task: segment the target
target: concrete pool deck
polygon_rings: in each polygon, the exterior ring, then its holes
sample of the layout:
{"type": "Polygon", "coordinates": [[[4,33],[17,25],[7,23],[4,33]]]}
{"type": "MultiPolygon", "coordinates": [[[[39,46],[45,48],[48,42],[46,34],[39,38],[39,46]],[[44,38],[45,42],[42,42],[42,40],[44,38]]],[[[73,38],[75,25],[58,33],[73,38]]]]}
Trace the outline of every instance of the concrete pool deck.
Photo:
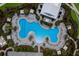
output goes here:
{"type": "MultiPolygon", "coordinates": [[[[42,47],[43,43],[47,44],[43,47],[47,48],[59,50],[61,48],[62,48],[65,43],[65,40],[66,30],[65,26],[62,22],[59,26],[60,30],[60,33],[58,35],[58,42],[56,44],[52,44],[50,40],[49,39],[49,44],[45,42],[45,40],[42,41],[44,42],[40,44],[42,47]]],[[[35,43],[35,41],[34,40],[30,41],[26,39],[24,40],[19,40],[18,36],[17,38],[17,32],[19,31],[13,31],[12,29],[12,37],[14,38],[12,38],[16,45],[17,42],[19,46],[20,45],[23,45],[21,44],[28,45],[32,46],[32,42],[33,42],[36,44],[33,46],[37,45],[39,45],[35,43]]],[[[18,29],[17,22],[17,21],[19,17],[23,17],[27,18],[27,16],[23,15],[18,16],[15,14],[12,19],[12,24],[14,28],[16,26],[18,29]]],[[[33,21],[37,21],[35,20],[33,20],[33,21]]],[[[31,21],[32,23],[32,19],[31,21]]],[[[34,17],[34,16],[33,15],[33,17],[34,17]]],[[[29,21],[29,20],[28,19],[28,21],[29,21]]]]}

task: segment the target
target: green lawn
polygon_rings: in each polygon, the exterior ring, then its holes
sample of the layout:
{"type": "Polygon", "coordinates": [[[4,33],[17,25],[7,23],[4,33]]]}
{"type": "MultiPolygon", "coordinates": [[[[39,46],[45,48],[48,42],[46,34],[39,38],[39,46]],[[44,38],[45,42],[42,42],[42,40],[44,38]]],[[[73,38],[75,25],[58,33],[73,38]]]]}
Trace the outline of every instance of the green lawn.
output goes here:
{"type": "Polygon", "coordinates": [[[79,3],[76,3],[75,5],[79,11],[79,3]]]}
{"type": "MultiPolygon", "coordinates": [[[[71,11],[71,13],[73,20],[77,23],[78,27],[77,31],[78,37],[79,40],[79,22],[78,17],[77,17],[75,12],[73,11],[71,11]]],[[[79,11],[79,4],[77,2],[75,5],[79,11]]]]}
{"type": "MultiPolygon", "coordinates": [[[[6,8],[10,8],[19,6],[23,4],[24,3],[7,3],[2,6],[0,6],[0,10],[5,10],[6,8]]],[[[14,12],[12,13],[8,13],[4,15],[7,17],[11,17],[14,12]]],[[[15,9],[16,12],[20,12],[18,11],[15,9]]]]}
{"type": "Polygon", "coordinates": [[[19,6],[23,3],[6,3],[6,4],[0,7],[1,10],[3,10],[7,8],[18,6],[19,6]]]}

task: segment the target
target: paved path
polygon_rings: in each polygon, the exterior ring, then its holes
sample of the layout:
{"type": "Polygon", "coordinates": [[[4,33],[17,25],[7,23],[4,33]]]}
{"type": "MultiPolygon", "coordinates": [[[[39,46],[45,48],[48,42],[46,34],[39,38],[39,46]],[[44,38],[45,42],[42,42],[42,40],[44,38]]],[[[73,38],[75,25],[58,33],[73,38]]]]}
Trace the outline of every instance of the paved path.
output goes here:
{"type": "Polygon", "coordinates": [[[6,4],[7,3],[0,3],[0,7],[6,4]]]}
{"type": "MultiPolygon", "coordinates": [[[[69,6],[72,10],[75,11],[76,16],[77,16],[78,20],[79,21],[79,12],[75,5],[74,5],[74,3],[71,3],[71,5],[68,4],[65,5],[69,6]],[[71,6],[72,5],[72,6],[71,6]]],[[[75,50],[73,54],[75,56],[76,51],[79,51],[79,49],[77,49],[77,44],[76,41],[75,41],[72,39],[75,44],[75,50]]],[[[72,38],[70,37],[70,38],[72,38]]]]}
{"type": "MultiPolygon", "coordinates": [[[[43,56],[43,53],[33,52],[15,52],[9,51],[8,54],[8,56],[43,56]]],[[[37,57],[37,59],[38,59],[38,58],[37,57]]]]}
{"type": "Polygon", "coordinates": [[[14,51],[14,48],[13,47],[9,47],[7,48],[6,49],[6,50],[0,50],[0,54],[2,51],[4,54],[5,57],[6,55],[7,50],[11,49],[14,51]]]}
{"type": "Polygon", "coordinates": [[[71,37],[68,35],[69,38],[73,41],[75,45],[75,49],[77,49],[77,45],[75,40],[71,37]]]}
{"type": "Polygon", "coordinates": [[[5,50],[0,50],[0,54],[1,52],[5,53],[5,50]]]}
{"type": "Polygon", "coordinates": [[[40,45],[38,45],[38,53],[40,53],[40,45]]]}
{"type": "Polygon", "coordinates": [[[74,42],[75,46],[75,51],[74,51],[73,55],[74,57],[77,49],[78,51],[77,47],[77,44],[75,40],[71,37],[68,35],[69,38],[74,42]]]}
{"type": "Polygon", "coordinates": [[[79,49],[76,49],[74,52],[73,56],[75,56],[77,50],[78,52],[79,50],[79,49]]]}
{"type": "Polygon", "coordinates": [[[14,48],[13,47],[10,47],[6,48],[5,52],[6,51],[10,49],[12,49],[14,52],[14,48]]]}

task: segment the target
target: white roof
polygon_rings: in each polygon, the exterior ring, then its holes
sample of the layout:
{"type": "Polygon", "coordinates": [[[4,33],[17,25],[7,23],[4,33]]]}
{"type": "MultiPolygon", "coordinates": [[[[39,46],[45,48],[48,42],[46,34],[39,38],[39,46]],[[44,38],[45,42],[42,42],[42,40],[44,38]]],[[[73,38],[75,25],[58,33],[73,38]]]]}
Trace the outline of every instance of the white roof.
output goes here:
{"type": "Polygon", "coordinates": [[[41,10],[41,14],[49,17],[52,18],[56,19],[58,16],[61,5],[61,3],[46,3],[44,4],[43,5],[43,6],[41,10]]]}

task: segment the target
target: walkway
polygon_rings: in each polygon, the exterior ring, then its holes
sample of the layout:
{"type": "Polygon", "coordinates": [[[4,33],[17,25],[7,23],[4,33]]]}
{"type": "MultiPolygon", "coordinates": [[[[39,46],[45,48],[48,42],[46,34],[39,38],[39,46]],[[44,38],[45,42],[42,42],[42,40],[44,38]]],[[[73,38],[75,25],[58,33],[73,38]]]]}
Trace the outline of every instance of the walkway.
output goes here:
{"type": "Polygon", "coordinates": [[[0,3],[0,7],[6,4],[7,3],[0,3]]]}
{"type": "Polygon", "coordinates": [[[79,49],[77,49],[75,50],[73,55],[75,56],[76,52],[79,51],[79,49]]]}
{"type": "Polygon", "coordinates": [[[12,51],[8,52],[8,56],[43,56],[43,53],[33,52],[10,52],[12,51]]]}
{"type": "MultiPolygon", "coordinates": [[[[75,5],[74,6],[74,2],[73,4],[72,2],[70,6],[67,2],[66,5],[70,7],[74,12],[75,10],[76,15],[78,19],[79,22],[79,12],[75,5]],[[72,6],[71,7],[71,5],[72,5],[72,6]]],[[[79,51],[79,49],[77,49],[77,45],[76,41],[75,41],[70,37],[73,41],[75,45],[75,50],[73,54],[75,56],[76,51],[79,51]]],[[[78,37],[79,39],[79,36],[78,37]]]]}
{"type": "Polygon", "coordinates": [[[68,35],[69,38],[74,42],[75,46],[75,50],[73,54],[74,55],[75,55],[77,48],[77,44],[75,40],[71,37],[68,35]]]}
{"type": "Polygon", "coordinates": [[[7,52],[9,49],[13,49],[12,50],[14,53],[14,48],[13,47],[10,47],[6,48],[6,50],[0,50],[0,54],[2,51],[4,54],[5,57],[7,52]]]}

